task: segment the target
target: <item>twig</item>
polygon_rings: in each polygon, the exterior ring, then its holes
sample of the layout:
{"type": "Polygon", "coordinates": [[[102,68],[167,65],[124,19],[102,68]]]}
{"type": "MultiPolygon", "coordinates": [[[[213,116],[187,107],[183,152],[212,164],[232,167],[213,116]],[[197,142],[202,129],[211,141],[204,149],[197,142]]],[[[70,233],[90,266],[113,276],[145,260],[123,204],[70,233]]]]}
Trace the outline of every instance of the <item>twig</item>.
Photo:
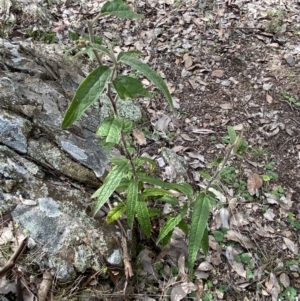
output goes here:
{"type": "Polygon", "coordinates": [[[20,256],[22,255],[26,248],[28,240],[28,237],[26,237],[21,243],[19,247],[18,248],[5,265],[0,271],[0,278],[1,278],[8,272],[13,269],[16,264],[19,260],[20,256]]]}

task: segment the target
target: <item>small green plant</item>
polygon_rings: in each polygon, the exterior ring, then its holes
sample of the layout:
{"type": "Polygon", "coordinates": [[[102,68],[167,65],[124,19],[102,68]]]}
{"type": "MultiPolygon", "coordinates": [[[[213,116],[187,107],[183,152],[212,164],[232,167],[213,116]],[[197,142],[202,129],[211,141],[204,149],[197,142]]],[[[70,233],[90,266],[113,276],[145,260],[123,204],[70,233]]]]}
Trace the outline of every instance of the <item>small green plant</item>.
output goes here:
{"type": "Polygon", "coordinates": [[[300,107],[300,102],[296,102],[298,101],[288,93],[285,91],[284,90],[281,94],[283,97],[291,103],[293,103],[295,106],[300,107]]]}
{"type": "Polygon", "coordinates": [[[265,157],[269,155],[269,151],[266,149],[260,146],[256,147],[254,147],[251,152],[251,156],[255,159],[257,160],[258,159],[265,157]]]}
{"type": "Polygon", "coordinates": [[[121,74],[122,66],[129,66],[147,78],[162,92],[174,113],[173,101],[166,85],[162,78],[148,65],[139,59],[141,53],[137,51],[126,51],[115,54],[110,44],[102,37],[94,37],[93,26],[99,18],[109,14],[122,18],[141,18],[142,16],[132,11],[120,0],[112,0],[105,3],[102,7],[100,12],[93,20],[88,22],[89,38],[81,37],[74,33],[70,33],[70,37],[76,42],[76,47],[80,49],[76,56],[84,54],[97,61],[98,65],[82,82],[76,92],[65,114],[62,124],[62,128],[67,128],[77,121],[88,108],[103,94],[107,96],[110,101],[112,109],[112,114],[101,122],[96,133],[101,139],[101,145],[108,152],[115,146],[120,147],[125,158],[110,158],[112,168],[105,178],[102,186],[91,197],[96,199],[94,211],[95,214],[109,199],[117,193],[117,205],[111,209],[106,218],[107,224],[118,220],[125,213],[129,227],[133,228],[136,220],[147,237],[151,236],[151,218],[160,212],[151,208],[152,200],[161,203],[170,203],[174,209],[172,213],[168,215],[164,225],[160,229],[157,242],[161,242],[163,246],[168,242],[176,225],[189,235],[188,251],[189,257],[188,261],[190,270],[192,272],[198,252],[201,248],[206,255],[208,251],[208,234],[207,223],[209,218],[210,204],[215,197],[208,189],[218,177],[232,154],[240,153],[245,144],[242,134],[238,137],[232,127],[228,127],[230,146],[218,169],[213,176],[209,178],[207,185],[198,192],[194,192],[192,186],[186,183],[180,184],[166,182],[155,176],[156,163],[148,158],[139,156],[135,148],[130,134],[136,126],[133,122],[120,116],[117,104],[126,99],[135,99],[140,96],[151,97],[151,93],[146,90],[138,77],[126,76],[121,74]],[[188,201],[181,207],[173,192],[185,194],[188,201]],[[103,64],[102,59],[103,55],[109,58],[109,63],[103,64]],[[191,221],[189,227],[185,221],[186,217],[191,221]]]}
{"type": "Polygon", "coordinates": [[[268,10],[267,12],[267,16],[270,20],[266,25],[266,29],[268,32],[275,33],[279,31],[280,31],[286,13],[285,10],[281,9],[280,9],[276,11],[274,10],[268,10]]]}
{"type": "Polygon", "coordinates": [[[297,295],[297,290],[295,288],[288,286],[290,287],[287,287],[281,294],[280,292],[279,299],[280,301],[283,300],[294,301],[298,300],[297,295]]]}

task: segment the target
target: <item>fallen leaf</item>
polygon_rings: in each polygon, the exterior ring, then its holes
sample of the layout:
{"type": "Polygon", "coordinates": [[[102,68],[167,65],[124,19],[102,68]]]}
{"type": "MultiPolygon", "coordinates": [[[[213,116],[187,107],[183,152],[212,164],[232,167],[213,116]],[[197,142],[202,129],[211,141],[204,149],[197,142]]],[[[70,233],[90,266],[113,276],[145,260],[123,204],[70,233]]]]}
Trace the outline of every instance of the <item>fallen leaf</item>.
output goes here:
{"type": "Polygon", "coordinates": [[[197,286],[191,282],[186,282],[182,283],[173,287],[171,291],[171,301],[179,301],[185,298],[186,296],[192,292],[197,290],[197,286]]]}
{"type": "Polygon", "coordinates": [[[262,187],[263,183],[263,182],[260,178],[258,174],[254,173],[252,173],[249,177],[247,181],[247,186],[248,192],[252,195],[254,195],[256,193],[257,189],[260,189],[262,187]]]}
{"type": "Polygon", "coordinates": [[[197,129],[193,129],[191,132],[199,134],[208,134],[215,133],[215,131],[207,129],[201,128],[197,129]]]}
{"type": "Polygon", "coordinates": [[[289,276],[285,273],[282,273],[279,278],[280,281],[285,288],[289,287],[290,285],[290,280],[289,276]]]}
{"type": "Polygon", "coordinates": [[[278,296],[280,292],[280,286],[275,275],[271,272],[268,281],[267,279],[265,283],[267,291],[267,292],[271,294],[272,298],[272,301],[276,301],[278,300],[278,296]]]}
{"type": "Polygon", "coordinates": [[[224,103],[219,105],[222,109],[226,110],[230,110],[233,109],[233,105],[230,103],[224,103]]]}
{"type": "Polygon", "coordinates": [[[225,236],[228,240],[232,240],[238,242],[244,247],[247,249],[254,248],[254,246],[252,242],[249,238],[234,230],[228,230],[225,236]]]}
{"type": "Polygon", "coordinates": [[[157,130],[162,132],[166,132],[168,130],[168,126],[171,121],[171,118],[169,116],[165,115],[162,116],[162,117],[157,120],[156,125],[157,130]]]}
{"type": "Polygon", "coordinates": [[[283,237],[284,242],[288,249],[293,252],[293,253],[297,255],[298,253],[298,245],[294,243],[289,239],[285,237],[283,237]]]}
{"type": "Polygon", "coordinates": [[[244,268],[242,263],[240,263],[236,262],[235,257],[235,256],[240,254],[240,252],[238,252],[234,246],[229,246],[226,248],[225,255],[229,263],[236,273],[240,276],[244,278],[246,278],[246,271],[244,268]]]}
{"type": "Polygon", "coordinates": [[[183,60],[185,64],[185,69],[186,69],[190,68],[193,64],[192,58],[190,57],[188,53],[185,53],[183,56],[183,60]]]}
{"type": "Polygon", "coordinates": [[[271,95],[267,94],[266,95],[266,100],[270,105],[273,101],[273,99],[271,95]]]}
{"type": "Polygon", "coordinates": [[[139,145],[146,145],[147,143],[146,138],[143,132],[136,129],[135,128],[132,132],[133,135],[139,145]]]}
{"type": "Polygon", "coordinates": [[[211,76],[213,77],[222,78],[224,75],[224,70],[214,70],[213,72],[212,70],[211,76]]]}
{"type": "Polygon", "coordinates": [[[269,209],[263,214],[266,219],[272,221],[274,220],[275,214],[274,215],[273,209],[269,209]]]}
{"type": "Polygon", "coordinates": [[[186,134],[181,134],[181,136],[184,140],[189,141],[194,141],[197,139],[192,138],[186,134]]]}
{"type": "Polygon", "coordinates": [[[204,158],[204,156],[196,152],[187,152],[185,153],[189,155],[188,156],[192,158],[197,159],[203,162],[205,161],[204,158]]]}

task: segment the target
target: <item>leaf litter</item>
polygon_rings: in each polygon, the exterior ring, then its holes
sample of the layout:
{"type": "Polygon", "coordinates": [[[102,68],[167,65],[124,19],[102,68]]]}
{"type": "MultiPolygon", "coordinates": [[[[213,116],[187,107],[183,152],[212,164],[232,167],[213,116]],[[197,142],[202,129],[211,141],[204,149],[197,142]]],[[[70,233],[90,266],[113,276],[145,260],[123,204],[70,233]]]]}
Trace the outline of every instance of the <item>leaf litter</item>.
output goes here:
{"type": "MultiPolygon", "coordinates": [[[[298,42],[300,29],[299,6],[296,1],[283,0],[276,3],[270,0],[250,1],[177,1],[148,1],[138,0],[129,2],[137,11],[145,15],[144,20],[120,22],[112,18],[103,19],[100,23],[106,39],[117,38],[119,51],[127,50],[133,46],[147,54],[146,59],[167,81],[179,111],[179,123],[175,121],[159,95],[154,100],[141,102],[160,138],[156,141],[147,141],[141,129],[137,128],[134,137],[139,145],[146,148],[151,157],[159,157],[159,150],[166,145],[185,159],[194,172],[195,185],[205,185],[205,179],[198,173],[205,165],[224,155],[226,126],[231,125],[237,130],[243,129],[249,148],[245,160],[236,157],[231,164],[236,166],[236,178],[245,181],[245,188],[253,197],[252,203],[243,196],[244,191],[234,196],[233,183],[224,185],[219,181],[224,191],[212,190],[222,205],[221,209],[216,206],[211,207],[213,219],[210,223],[210,235],[215,231],[224,231],[223,241],[217,242],[213,234],[209,236],[210,255],[206,258],[199,252],[199,266],[195,270],[196,282],[181,281],[178,276],[186,273],[182,260],[182,250],[187,251],[184,233],[180,233],[180,239],[175,236],[163,253],[144,248],[139,256],[145,274],[140,276],[144,281],[144,287],[138,289],[145,294],[145,300],[151,299],[147,292],[152,288],[150,283],[160,283],[154,294],[175,300],[182,300],[194,291],[200,299],[218,292],[218,285],[224,285],[234,291],[238,300],[265,298],[276,301],[285,288],[292,287],[299,291],[299,240],[296,234],[299,230],[300,212],[297,196],[300,192],[299,158],[300,132],[298,121],[300,117],[299,108],[281,95],[289,95],[299,101],[299,90],[298,86],[300,53],[298,42]],[[272,161],[276,162],[276,171],[279,176],[263,183],[262,175],[270,172],[264,167],[272,161]],[[248,263],[238,260],[244,254],[251,261],[255,258],[251,276],[248,263]],[[154,265],[159,257],[163,258],[163,268],[158,271],[154,265]],[[257,149],[268,149],[267,153],[253,155],[257,149]],[[169,290],[164,290],[166,282],[171,279],[169,290]],[[261,288],[255,287],[255,281],[261,281],[261,288]],[[284,188],[284,192],[278,192],[276,185],[284,188]],[[285,264],[294,260],[293,266],[285,264]],[[170,271],[178,267],[178,273],[170,271]],[[283,273],[276,271],[278,265],[283,273]],[[168,136],[175,132],[173,139],[168,136]]],[[[24,3],[28,18],[38,13],[42,17],[35,27],[46,31],[51,30],[61,44],[69,45],[67,31],[84,32],[86,18],[98,12],[104,2],[92,0],[79,2],[54,0],[50,4],[31,7],[24,3]]],[[[13,231],[9,225],[2,228],[0,239],[3,244],[13,241],[13,231]]],[[[166,180],[176,180],[170,169],[165,175],[166,180]]],[[[218,294],[219,299],[228,300],[230,294],[218,294]]],[[[34,205],[30,200],[22,200],[27,206],[34,205]]],[[[144,80],[145,86],[152,86],[144,80]]],[[[192,171],[184,169],[186,174],[192,171]]]]}

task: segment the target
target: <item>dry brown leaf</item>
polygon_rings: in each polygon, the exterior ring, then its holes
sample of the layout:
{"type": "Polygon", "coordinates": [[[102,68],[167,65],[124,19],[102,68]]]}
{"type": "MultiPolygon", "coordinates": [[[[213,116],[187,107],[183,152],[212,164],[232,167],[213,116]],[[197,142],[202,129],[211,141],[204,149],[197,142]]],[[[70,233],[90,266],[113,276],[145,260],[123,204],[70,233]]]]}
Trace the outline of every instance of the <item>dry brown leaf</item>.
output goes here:
{"type": "Polygon", "coordinates": [[[232,240],[238,242],[244,247],[247,249],[254,248],[254,246],[251,240],[247,237],[243,235],[237,231],[233,230],[228,230],[227,234],[225,236],[228,240],[232,240]]]}
{"type": "Polygon", "coordinates": [[[280,281],[285,288],[289,287],[290,285],[290,280],[289,276],[285,273],[282,273],[279,278],[280,281]]]}
{"type": "Polygon", "coordinates": [[[267,291],[267,292],[271,294],[272,298],[272,301],[276,301],[278,300],[278,296],[280,292],[280,286],[275,275],[271,272],[268,281],[267,279],[265,283],[267,291]]]}
{"type": "Polygon", "coordinates": [[[230,110],[233,109],[233,105],[230,103],[224,103],[219,105],[222,109],[226,110],[230,110]]]}
{"type": "Polygon", "coordinates": [[[38,293],[38,300],[43,301],[45,301],[47,297],[49,291],[51,287],[53,280],[52,274],[48,271],[45,271],[43,274],[43,279],[39,286],[38,293]]]}
{"type": "Polygon", "coordinates": [[[213,77],[222,78],[224,75],[224,70],[214,70],[213,72],[212,70],[211,76],[213,77]]]}
{"type": "Polygon", "coordinates": [[[133,135],[139,145],[146,145],[147,143],[146,138],[143,132],[140,131],[136,129],[135,128],[132,132],[133,135]]]}
{"type": "Polygon", "coordinates": [[[262,187],[263,183],[263,182],[257,173],[252,173],[249,177],[247,181],[247,186],[248,192],[252,195],[254,195],[256,193],[257,189],[260,189],[262,187]]]}
{"type": "Polygon", "coordinates": [[[191,282],[185,282],[178,285],[174,286],[171,292],[171,301],[179,301],[183,299],[189,294],[192,292],[197,290],[198,289],[196,285],[191,282]]]}
{"type": "Polygon", "coordinates": [[[266,100],[270,105],[273,101],[273,99],[271,95],[267,94],[266,96],[266,100]]]}
{"type": "Polygon", "coordinates": [[[185,64],[185,69],[186,69],[190,68],[193,64],[192,58],[190,57],[188,53],[185,53],[183,56],[183,60],[185,64]]]}
{"type": "Polygon", "coordinates": [[[192,138],[186,134],[181,134],[181,136],[184,140],[189,141],[194,141],[197,139],[192,138]]]}
{"type": "Polygon", "coordinates": [[[283,237],[284,242],[288,249],[293,252],[293,253],[297,255],[298,253],[298,245],[290,240],[289,238],[283,237]]]}

